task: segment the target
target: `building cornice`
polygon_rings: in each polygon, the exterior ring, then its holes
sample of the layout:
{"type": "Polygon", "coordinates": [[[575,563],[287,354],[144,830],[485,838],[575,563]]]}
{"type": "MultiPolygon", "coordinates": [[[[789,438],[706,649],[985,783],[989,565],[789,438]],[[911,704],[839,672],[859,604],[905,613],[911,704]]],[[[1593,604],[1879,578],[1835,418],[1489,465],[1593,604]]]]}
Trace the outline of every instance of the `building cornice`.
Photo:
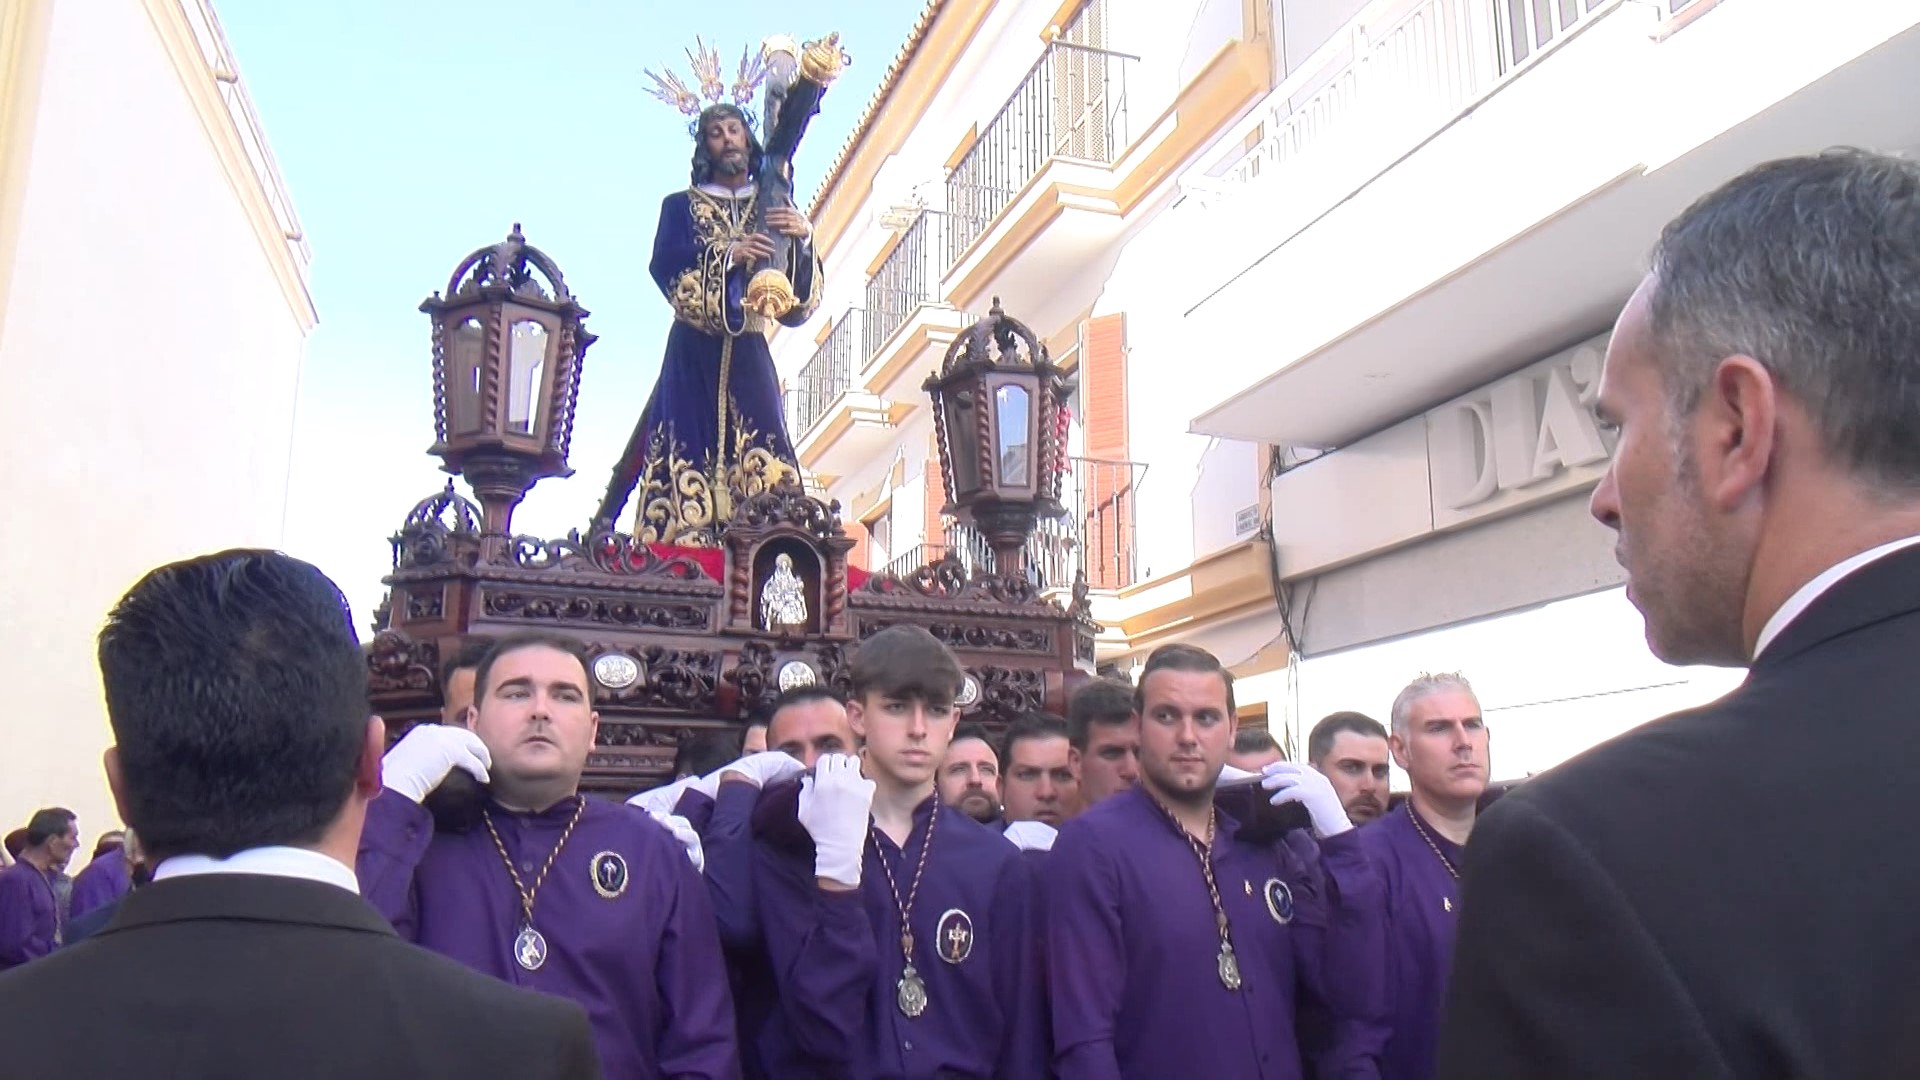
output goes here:
{"type": "Polygon", "coordinates": [[[316,326],[317,316],[308,286],[309,250],[301,227],[239,71],[208,0],[141,0],[236,196],[277,279],[290,312],[305,334],[316,326]]]}

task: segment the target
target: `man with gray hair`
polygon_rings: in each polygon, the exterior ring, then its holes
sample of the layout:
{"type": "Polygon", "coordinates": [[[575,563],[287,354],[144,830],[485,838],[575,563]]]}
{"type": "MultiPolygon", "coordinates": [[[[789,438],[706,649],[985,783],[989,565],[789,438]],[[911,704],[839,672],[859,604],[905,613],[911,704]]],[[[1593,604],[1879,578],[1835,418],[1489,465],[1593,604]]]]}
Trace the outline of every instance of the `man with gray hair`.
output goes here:
{"type": "Polygon", "coordinates": [[[1381,1057],[1382,1076],[1420,1080],[1433,1076],[1441,1008],[1460,909],[1459,868],[1489,776],[1488,735],[1477,698],[1466,678],[1454,673],[1420,674],[1398,694],[1391,708],[1390,753],[1411,780],[1409,799],[1357,836],[1383,882],[1389,943],[1389,1035],[1381,1057]]]}
{"type": "Polygon", "coordinates": [[[1612,461],[1591,499],[1593,516],[1610,528],[1652,651],[1666,662],[1748,667],[1745,684],[1718,702],[1652,722],[1589,751],[1504,796],[1475,830],[1440,1054],[1441,1076],[1914,1076],[1912,1021],[1920,939],[1911,929],[1920,898],[1920,848],[1911,842],[1915,745],[1909,710],[1920,686],[1920,336],[1920,164],[1874,153],[1841,150],[1762,164],[1707,195],[1664,228],[1648,273],[1621,313],[1604,362],[1596,411],[1618,433],[1612,461]]]}

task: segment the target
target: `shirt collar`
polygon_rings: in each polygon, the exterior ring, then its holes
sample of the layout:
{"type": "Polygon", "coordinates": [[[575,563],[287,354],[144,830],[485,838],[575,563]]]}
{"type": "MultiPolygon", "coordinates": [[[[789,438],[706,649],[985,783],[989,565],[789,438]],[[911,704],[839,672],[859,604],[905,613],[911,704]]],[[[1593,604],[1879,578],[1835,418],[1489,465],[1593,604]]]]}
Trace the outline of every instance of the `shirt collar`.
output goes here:
{"type": "Polygon", "coordinates": [[[225,858],[196,854],[179,855],[164,860],[154,869],[153,880],[213,874],[250,874],[311,880],[333,885],[358,895],[359,888],[355,870],[332,858],[312,850],[287,846],[265,846],[241,851],[225,858]]]}
{"type": "Polygon", "coordinates": [[[1866,565],[1899,551],[1920,543],[1920,534],[1893,541],[1860,553],[1835,565],[1809,581],[1787,599],[1764,624],[1753,649],[1753,659],[1757,660],[1769,645],[1811,604],[1838,582],[1866,565]]]}

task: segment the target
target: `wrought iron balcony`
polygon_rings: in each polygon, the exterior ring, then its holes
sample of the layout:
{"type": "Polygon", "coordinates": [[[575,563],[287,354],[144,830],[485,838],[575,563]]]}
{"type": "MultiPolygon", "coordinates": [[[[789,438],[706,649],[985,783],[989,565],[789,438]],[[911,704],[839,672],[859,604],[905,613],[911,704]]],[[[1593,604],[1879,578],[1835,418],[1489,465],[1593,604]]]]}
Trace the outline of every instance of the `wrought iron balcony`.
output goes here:
{"type": "Polygon", "coordinates": [[[941,301],[941,281],[946,264],[946,215],[937,211],[923,211],[908,229],[874,275],[867,280],[865,296],[867,318],[863,358],[871,358],[919,306],[941,301]]]}
{"type": "Polygon", "coordinates": [[[1088,3],[1041,57],[946,179],[948,225],[945,265],[950,268],[1048,161],[1059,158],[1110,164],[1128,144],[1127,69],[1137,58],[1095,46],[1091,41],[1103,40],[1104,3],[1088,3]]]}
{"type": "MultiPolygon", "coordinates": [[[[1041,588],[1070,588],[1077,573],[1085,572],[1090,588],[1109,591],[1134,584],[1137,579],[1136,492],[1148,469],[1144,463],[1075,457],[1062,491],[1069,512],[1064,518],[1041,522],[1028,541],[1025,552],[1030,575],[1041,588]]],[[[992,550],[984,536],[967,524],[955,523],[946,527],[944,542],[918,545],[891,559],[879,572],[904,576],[932,562],[951,556],[973,571],[994,566],[992,550]]]]}
{"type": "Polygon", "coordinates": [[[865,359],[863,331],[865,320],[863,310],[854,308],[842,315],[810,360],[804,365],[787,392],[788,428],[790,437],[797,442],[812,425],[824,415],[835,399],[848,389],[854,372],[865,359]]]}

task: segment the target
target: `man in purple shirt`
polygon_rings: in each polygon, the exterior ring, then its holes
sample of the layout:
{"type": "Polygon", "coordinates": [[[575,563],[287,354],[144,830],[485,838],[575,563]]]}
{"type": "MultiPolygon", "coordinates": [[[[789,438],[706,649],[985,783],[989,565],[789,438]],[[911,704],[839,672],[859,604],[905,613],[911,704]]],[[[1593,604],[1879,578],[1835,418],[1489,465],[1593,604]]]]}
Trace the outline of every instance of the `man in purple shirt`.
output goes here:
{"type": "Polygon", "coordinates": [[[577,787],[597,730],[585,660],[571,639],[544,633],[521,633],[496,640],[477,669],[473,730],[438,724],[418,725],[389,751],[383,764],[385,791],[370,804],[357,867],[363,892],[404,937],[513,984],[570,998],[586,1009],[608,1077],[732,1078],[738,1074],[733,1015],[708,889],[674,836],[634,806],[585,799],[577,787]],[[439,831],[420,801],[456,767],[490,785],[479,825],[465,832],[439,831]]]}
{"type": "Polygon", "coordinates": [[[819,1077],[840,1080],[1043,1077],[1047,1058],[1030,913],[1033,889],[1027,862],[1000,834],[938,800],[934,775],[953,734],[963,673],[950,652],[921,627],[901,625],[868,637],[853,654],[848,721],[865,744],[861,758],[826,755],[808,777],[769,789],[755,815],[756,888],[779,998],[762,1046],[770,1073],[783,1078],[819,1077]]]}
{"type": "MultiPolygon", "coordinates": [[[[1326,1003],[1340,1022],[1371,1020],[1381,1007],[1385,963],[1378,885],[1325,778],[1290,762],[1269,764],[1263,784],[1280,791],[1274,801],[1304,803],[1323,841],[1322,850],[1299,838],[1318,865],[1305,865],[1286,839],[1255,844],[1238,838],[1239,823],[1215,809],[1215,787],[1235,735],[1231,676],[1212,655],[1191,646],[1170,644],[1150,655],[1135,693],[1141,740],[1139,785],[1098,802],[1062,827],[1046,870],[1046,942],[1057,1075],[1066,1080],[1200,1076],[1256,1080],[1291,1080],[1304,1074],[1294,1018],[1301,990],[1326,1003]]],[[[1370,1075],[1374,1062],[1338,1044],[1327,1052],[1344,1070],[1320,1075],[1370,1075]]]]}
{"type": "Polygon", "coordinates": [[[66,865],[79,844],[76,815],[62,807],[37,810],[27,826],[25,844],[15,864],[0,872],[0,972],[50,954],[61,942],[62,923],[52,875],[66,865]]]}
{"type": "Polygon", "coordinates": [[[69,921],[77,919],[91,911],[107,905],[125,895],[131,888],[130,868],[126,858],[124,833],[114,834],[119,842],[97,851],[88,864],[74,879],[68,914],[69,921]]]}
{"type": "Polygon", "coordinates": [[[1359,830],[1358,839],[1382,877],[1389,939],[1389,988],[1390,1032],[1382,1059],[1384,1076],[1420,1080],[1434,1076],[1439,1023],[1460,908],[1459,874],[1465,846],[1489,777],[1489,745],[1479,703],[1466,679],[1456,674],[1420,675],[1397,696],[1391,712],[1393,758],[1411,777],[1411,797],[1370,828],[1359,830]]]}

